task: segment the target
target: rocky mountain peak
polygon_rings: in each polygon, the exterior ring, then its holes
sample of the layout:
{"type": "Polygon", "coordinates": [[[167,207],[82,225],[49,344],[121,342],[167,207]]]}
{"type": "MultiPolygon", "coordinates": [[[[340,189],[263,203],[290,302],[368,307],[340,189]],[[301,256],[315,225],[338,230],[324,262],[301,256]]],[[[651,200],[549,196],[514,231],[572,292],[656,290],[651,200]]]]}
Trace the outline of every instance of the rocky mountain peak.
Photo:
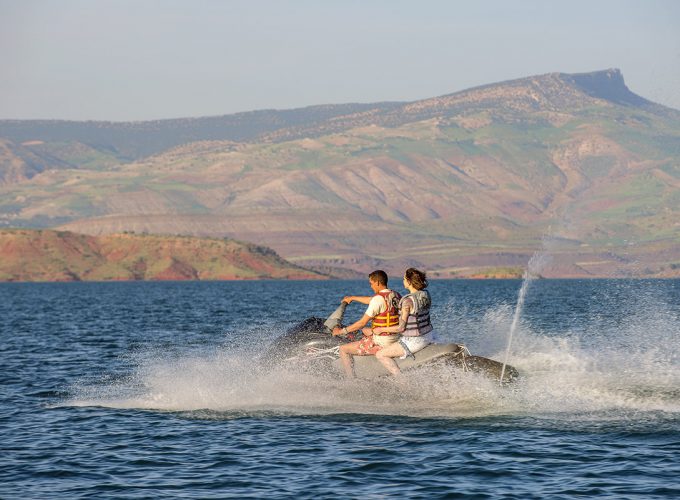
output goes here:
{"type": "Polygon", "coordinates": [[[622,74],[620,70],[616,68],[606,70],[576,74],[564,74],[560,75],[564,81],[577,87],[590,96],[620,104],[638,106],[642,106],[653,105],[653,103],[632,92],[626,85],[622,74]]]}

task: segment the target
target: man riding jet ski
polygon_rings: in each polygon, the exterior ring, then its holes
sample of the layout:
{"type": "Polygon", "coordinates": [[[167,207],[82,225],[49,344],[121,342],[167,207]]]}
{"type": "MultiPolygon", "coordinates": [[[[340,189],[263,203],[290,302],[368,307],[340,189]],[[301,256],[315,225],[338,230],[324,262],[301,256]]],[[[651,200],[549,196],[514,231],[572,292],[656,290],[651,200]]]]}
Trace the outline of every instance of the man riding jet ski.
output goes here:
{"type": "MultiPolygon", "coordinates": [[[[381,333],[375,328],[397,328],[399,324],[400,294],[388,288],[388,275],[382,270],[376,270],[368,275],[369,286],[375,294],[371,296],[345,296],[341,302],[349,304],[355,300],[368,306],[363,316],[357,321],[341,329],[339,325],[332,328],[332,334],[347,336],[352,333],[360,331],[364,337],[360,340],[344,344],[339,349],[340,359],[347,377],[351,378],[355,376],[353,368],[353,358],[360,356],[372,356],[389,349],[399,338],[399,334],[390,332],[381,333]],[[371,327],[367,326],[370,321],[371,327]]],[[[395,369],[391,367],[391,372],[395,369]]]]}

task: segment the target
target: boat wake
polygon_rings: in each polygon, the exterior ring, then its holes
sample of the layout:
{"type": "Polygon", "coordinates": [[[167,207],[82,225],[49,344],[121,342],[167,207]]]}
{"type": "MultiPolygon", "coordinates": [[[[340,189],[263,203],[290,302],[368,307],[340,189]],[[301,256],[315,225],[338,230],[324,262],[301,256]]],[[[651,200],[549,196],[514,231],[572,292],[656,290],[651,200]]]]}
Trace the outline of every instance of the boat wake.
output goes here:
{"type": "MultiPolygon", "coordinates": [[[[460,417],[523,416],[560,421],[565,424],[575,421],[623,421],[641,419],[677,419],[680,415],[680,360],[676,351],[678,316],[657,303],[652,307],[635,308],[632,314],[613,322],[594,317],[581,328],[538,331],[526,322],[519,321],[509,362],[521,372],[521,378],[509,387],[500,387],[496,381],[449,366],[430,366],[397,378],[386,377],[370,380],[345,380],[338,372],[318,374],[300,367],[260,364],[254,362],[263,344],[256,338],[254,343],[239,350],[229,347],[216,348],[208,352],[193,347],[172,352],[145,349],[125,359],[128,371],[121,376],[85,381],[71,389],[67,405],[188,412],[197,417],[222,418],[263,415],[302,415],[365,414],[454,418],[460,417]]],[[[505,351],[503,341],[513,317],[512,307],[502,305],[486,311],[481,320],[472,321],[463,308],[439,321],[451,324],[441,331],[459,331],[459,337],[439,339],[446,342],[463,340],[482,354],[500,359],[505,351]]]]}

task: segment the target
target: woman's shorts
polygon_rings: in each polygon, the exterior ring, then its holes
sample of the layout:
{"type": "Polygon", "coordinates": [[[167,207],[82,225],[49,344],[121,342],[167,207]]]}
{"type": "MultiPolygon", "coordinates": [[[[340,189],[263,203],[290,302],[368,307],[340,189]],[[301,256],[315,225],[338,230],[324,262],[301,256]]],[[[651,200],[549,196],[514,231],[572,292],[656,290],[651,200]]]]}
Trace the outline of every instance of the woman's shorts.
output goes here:
{"type": "Polygon", "coordinates": [[[404,359],[409,356],[411,356],[433,342],[434,332],[431,332],[425,335],[413,337],[406,337],[402,336],[399,340],[400,345],[401,345],[405,352],[405,354],[398,359],[404,359]]]}

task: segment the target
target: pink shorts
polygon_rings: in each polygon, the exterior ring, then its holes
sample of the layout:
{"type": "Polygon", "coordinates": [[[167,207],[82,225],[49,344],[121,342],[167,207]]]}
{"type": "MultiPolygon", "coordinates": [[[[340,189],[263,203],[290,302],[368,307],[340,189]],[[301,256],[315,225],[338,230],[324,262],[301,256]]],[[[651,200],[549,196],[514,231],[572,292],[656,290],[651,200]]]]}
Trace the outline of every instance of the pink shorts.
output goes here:
{"type": "Polygon", "coordinates": [[[358,355],[362,356],[373,355],[383,347],[376,344],[373,339],[373,336],[364,336],[360,341],[357,347],[358,355]]]}
{"type": "Polygon", "coordinates": [[[381,335],[377,336],[378,340],[376,343],[376,335],[365,336],[359,341],[359,345],[357,346],[358,354],[363,356],[368,355],[374,355],[380,350],[396,342],[399,336],[395,334],[396,335],[381,335]]]}

